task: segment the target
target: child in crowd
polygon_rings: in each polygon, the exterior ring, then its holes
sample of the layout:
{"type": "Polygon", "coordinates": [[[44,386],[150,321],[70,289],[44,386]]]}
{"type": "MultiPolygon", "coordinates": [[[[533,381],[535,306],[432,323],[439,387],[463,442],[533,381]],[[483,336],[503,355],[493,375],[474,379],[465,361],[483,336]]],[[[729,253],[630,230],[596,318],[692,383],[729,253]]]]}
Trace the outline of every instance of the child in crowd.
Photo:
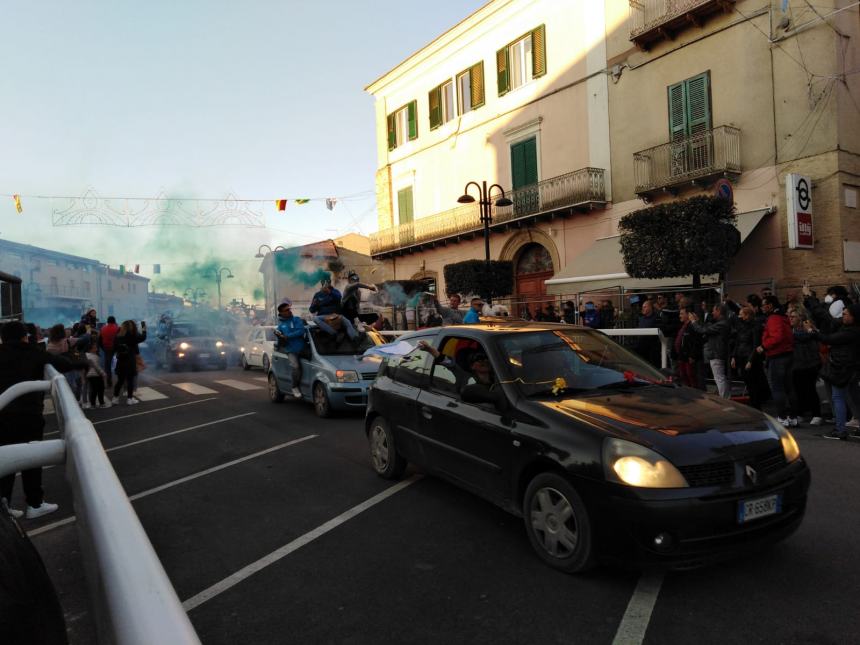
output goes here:
{"type": "Polygon", "coordinates": [[[96,337],[94,336],[86,355],[89,366],[86,372],[86,378],[88,386],[89,402],[85,402],[82,407],[85,409],[92,407],[96,407],[96,402],[98,399],[98,407],[104,408],[110,407],[111,403],[108,399],[107,403],[104,398],[105,386],[105,380],[106,374],[100,363],[98,344],[96,337]]]}

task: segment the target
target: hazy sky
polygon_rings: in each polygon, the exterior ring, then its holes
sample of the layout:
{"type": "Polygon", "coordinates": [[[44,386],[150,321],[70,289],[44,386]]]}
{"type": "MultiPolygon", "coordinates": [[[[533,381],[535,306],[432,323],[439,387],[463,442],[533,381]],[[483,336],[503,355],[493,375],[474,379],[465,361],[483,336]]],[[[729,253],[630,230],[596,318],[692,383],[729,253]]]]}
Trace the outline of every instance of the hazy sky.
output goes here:
{"type": "Polygon", "coordinates": [[[153,263],[161,263],[163,273],[183,270],[183,263],[217,257],[239,273],[253,278],[259,261],[252,259],[260,243],[292,245],[354,231],[369,233],[376,229],[374,189],[375,155],[373,102],[363,87],[484,4],[485,0],[388,1],[378,0],[252,0],[108,1],[3,2],[0,59],[3,99],[0,115],[0,195],[21,193],[24,212],[19,216],[10,197],[0,197],[0,237],[92,257],[112,265],[140,263],[146,275],[153,263]],[[266,229],[121,228],[92,226],[52,227],[52,209],[66,209],[69,200],[32,199],[30,195],[81,196],[91,187],[103,196],[220,198],[231,192],[243,200],[358,195],[329,213],[323,204],[289,205],[285,213],[276,213],[273,202],[253,206],[265,213],[266,229]]]}

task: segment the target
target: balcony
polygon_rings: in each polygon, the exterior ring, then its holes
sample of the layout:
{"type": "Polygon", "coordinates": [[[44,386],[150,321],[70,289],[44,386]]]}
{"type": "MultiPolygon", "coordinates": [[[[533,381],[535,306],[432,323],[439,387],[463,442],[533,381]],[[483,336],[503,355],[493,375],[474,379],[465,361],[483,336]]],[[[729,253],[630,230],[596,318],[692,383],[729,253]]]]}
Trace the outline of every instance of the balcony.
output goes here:
{"type": "Polygon", "coordinates": [[[61,298],[81,300],[85,300],[91,298],[90,290],[86,290],[81,288],[65,286],[52,285],[42,289],[42,294],[44,297],[55,298],[61,298]]]}
{"type": "Polygon", "coordinates": [[[720,126],[713,129],[634,153],[634,171],[635,191],[639,196],[666,189],[677,189],[683,185],[704,182],[721,177],[736,176],[741,173],[740,156],[740,130],[730,126],[720,126]]]}
{"type": "Polygon", "coordinates": [[[721,11],[730,12],[736,0],[629,0],[630,40],[643,49],[648,49],[650,45],[662,39],[673,40],[676,33],[690,26],[700,27],[708,17],[721,11]]]}
{"type": "MultiPolygon", "coordinates": [[[[529,223],[543,216],[565,215],[577,211],[586,211],[606,205],[604,174],[604,169],[585,168],[567,174],[541,181],[537,184],[506,193],[514,205],[505,207],[492,207],[492,229],[498,230],[529,223]]],[[[455,241],[463,237],[471,237],[483,231],[478,203],[461,206],[395,227],[382,230],[370,236],[371,257],[379,258],[455,241]]]]}

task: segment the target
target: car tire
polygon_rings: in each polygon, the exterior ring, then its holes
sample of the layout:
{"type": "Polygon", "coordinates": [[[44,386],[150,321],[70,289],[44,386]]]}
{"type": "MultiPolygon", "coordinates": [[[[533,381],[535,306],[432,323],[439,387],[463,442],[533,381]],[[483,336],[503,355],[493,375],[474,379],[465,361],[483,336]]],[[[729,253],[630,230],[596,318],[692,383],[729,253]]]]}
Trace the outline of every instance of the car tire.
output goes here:
{"type": "Polygon", "coordinates": [[[264,372],[264,373],[268,373],[270,368],[270,362],[268,356],[264,353],[262,360],[262,368],[264,372]]]}
{"type": "Polygon", "coordinates": [[[243,352],[241,356],[240,362],[242,369],[246,371],[250,370],[251,366],[248,363],[246,357],[243,352]]]}
{"type": "Polygon", "coordinates": [[[179,368],[178,364],[173,360],[168,359],[168,363],[167,366],[169,371],[172,372],[177,372],[179,368]]]}
{"type": "Polygon", "coordinates": [[[269,373],[268,378],[269,399],[274,403],[280,403],[284,401],[285,395],[278,387],[277,380],[273,373],[269,373]]]}
{"type": "Polygon", "coordinates": [[[388,423],[381,417],[376,417],[371,424],[368,434],[368,439],[371,455],[371,463],[376,473],[384,479],[395,480],[401,477],[407,465],[407,461],[397,452],[392,431],[388,423]]]}
{"type": "Polygon", "coordinates": [[[318,417],[323,418],[327,418],[331,416],[332,412],[330,403],[325,385],[320,382],[316,382],[312,390],[313,396],[314,410],[318,417]]]}
{"type": "Polygon", "coordinates": [[[523,510],[525,529],[532,546],[539,557],[547,564],[566,573],[577,573],[585,571],[593,565],[593,545],[591,524],[586,506],[569,481],[560,475],[548,472],[536,476],[529,484],[524,497],[523,510]]]}

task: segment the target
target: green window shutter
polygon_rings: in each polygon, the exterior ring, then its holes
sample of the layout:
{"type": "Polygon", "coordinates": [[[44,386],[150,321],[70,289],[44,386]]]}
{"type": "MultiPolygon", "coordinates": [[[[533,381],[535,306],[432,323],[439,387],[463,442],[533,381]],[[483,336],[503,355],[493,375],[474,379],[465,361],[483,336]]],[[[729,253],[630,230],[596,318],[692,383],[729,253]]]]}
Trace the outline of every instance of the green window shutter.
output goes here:
{"type": "Polygon", "coordinates": [[[684,82],[687,106],[686,113],[688,135],[694,135],[709,130],[711,126],[711,117],[709,83],[709,74],[705,72],[684,82]]]}
{"type": "Polygon", "coordinates": [[[442,124],[441,90],[441,86],[438,86],[430,91],[428,95],[430,130],[434,129],[442,124]]]}
{"type": "Polygon", "coordinates": [[[484,79],[484,73],[483,60],[470,68],[470,78],[471,100],[472,110],[484,105],[485,100],[484,79]]]}
{"type": "Polygon", "coordinates": [[[537,78],[546,74],[546,46],[545,25],[541,25],[531,32],[532,42],[532,77],[537,78]]]}
{"type": "Polygon", "coordinates": [[[524,146],[525,186],[533,185],[538,182],[538,174],[536,148],[536,139],[532,138],[523,142],[524,146]]]}
{"type": "Polygon", "coordinates": [[[407,105],[408,115],[408,137],[410,141],[418,137],[417,110],[417,101],[412,101],[407,105]]]}
{"type": "Polygon", "coordinates": [[[527,140],[516,143],[511,146],[511,154],[512,186],[514,190],[536,184],[538,180],[536,149],[536,139],[532,138],[527,140]]]}
{"type": "Polygon", "coordinates": [[[398,191],[398,225],[410,223],[414,220],[413,207],[413,191],[412,187],[409,187],[398,191]]]}
{"type": "Polygon", "coordinates": [[[509,57],[508,46],[497,51],[497,69],[498,91],[498,95],[502,96],[510,90],[509,67],[509,57]]]}
{"type": "Polygon", "coordinates": [[[684,139],[687,135],[687,117],[686,84],[683,82],[668,87],[669,128],[671,141],[676,141],[684,139]]]}
{"type": "Polygon", "coordinates": [[[396,131],[395,114],[393,113],[388,115],[387,119],[388,137],[388,147],[389,151],[396,148],[396,131]]]}

